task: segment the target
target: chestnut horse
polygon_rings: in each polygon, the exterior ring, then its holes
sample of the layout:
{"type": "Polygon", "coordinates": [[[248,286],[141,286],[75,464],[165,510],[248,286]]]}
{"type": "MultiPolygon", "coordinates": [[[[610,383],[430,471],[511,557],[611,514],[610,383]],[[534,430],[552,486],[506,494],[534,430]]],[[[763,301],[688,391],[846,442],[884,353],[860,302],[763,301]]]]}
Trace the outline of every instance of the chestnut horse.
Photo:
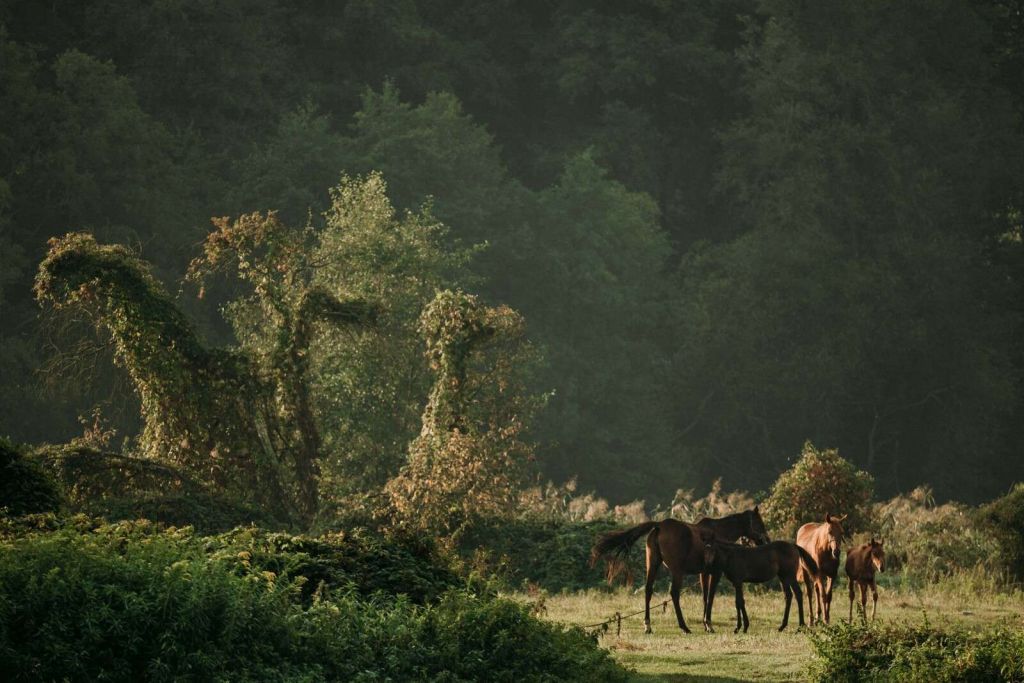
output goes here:
{"type": "MultiPolygon", "coordinates": [[[[703,518],[696,523],[698,527],[712,531],[715,540],[730,543],[735,542],[742,537],[746,537],[758,545],[764,545],[770,542],[765,526],[759,512],[759,505],[749,510],[725,516],[721,518],[703,518]]],[[[708,599],[711,583],[711,574],[702,572],[699,578],[706,617],[708,616],[708,599]]],[[[710,621],[705,617],[704,627],[707,632],[714,632],[710,621]]]]}
{"type": "Polygon", "coordinates": [[[830,620],[830,608],[833,589],[839,571],[840,544],[845,532],[840,522],[846,519],[846,515],[839,517],[826,514],[824,523],[809,523],[801,526],[797,533],[796,543],[804,549],[817,563],[817,571],[805,566],[801,567],[802,578],[807,588],[809,607],[809,622],[813,627],[816,615],[819,623],[823,620],[827,625],[830,620]],[[814,602],[810,602],[812,594],[814,602]]]}
{"type": "Polygon", "coordinates": [[[691,632],[687,626],[681,609],[679,599],[683,578],[687,574],[695,574],[707,571],[704,562],[704,544],[713,541],[713,533],[696,525],[685,523],[672,519],[666,519],[659,522],[646,522],[630,529],[610,532],[601,537],[591,550],[591,567],[602,557],[608,559],[612,567],[621,566],[626,555],[636,540],[646,533],[645,633],[651,633],[650,603],[659,566],[664,563],[672,576],[670,592],[679,626],[686,634],[691,632]]]}
{"type": "Polygon", "coordinates": [[[784,541],[776,541],[765,545],[753,547],[729,543],[713,542],[705,545],[705,565],[710,568],[711,585],[705,612],[705,623],[710,624],[714,599],[718,583],[723,572],[734,586],[737,623],[734,634],[742,628],[745,634],[749,626],[749,618],[746,611],[743,590],[743,583],[762,583],[777,578],[781,581],[785,596],[785,610],[779,631],[783,631],[788,624],[792,599],[795,593],[797,602],[800,627],[804,626],[803,596],[798,576],[802,564],[812,569],[817,569],[814,559],[800,546],[784,541]]]}
{"type": "Polygon", "coordinates": [[[872,537],[870,542],[853,549],[848,550],[845,571],[849,579],[850,621],[852,623],[854,601],[855,597],[855,584],[860,587],[862,612],[862,616],[866,622],[866,612],[867,590],[870,586],[872,594],[873,604],[871,619],[875,619],[877,608],[878,594],[875,579],[875,572],[885,572],[885,555],[882,541],[877,541],[872,537]]]}

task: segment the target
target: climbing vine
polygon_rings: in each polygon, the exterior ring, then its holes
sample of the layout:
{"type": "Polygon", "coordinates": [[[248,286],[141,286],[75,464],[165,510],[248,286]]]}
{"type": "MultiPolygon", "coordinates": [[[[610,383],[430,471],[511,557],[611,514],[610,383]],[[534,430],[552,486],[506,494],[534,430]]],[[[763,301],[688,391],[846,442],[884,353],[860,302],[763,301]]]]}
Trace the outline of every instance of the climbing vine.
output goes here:
{"type": "Polygon", "coordinates": [[[453,533],[474,516],[505,512],[514,506],[533,455],[532,445],[525,440],[524,427],[540,401],[525,391],[521,368],[531,365],[525,360],[534,352],[524,338],[524,321],[520,315],[506,306],[486,307],[477,297],[458,291],[440,291],[420,316],[420,330],[426,343],[426,355],[436,378],[423,414],[421,432],[410,446],[408,463],[387,487],[396,516],[406,524],[443,533],[453,533]]]}
{"type": "Polygon", "coordinates": [[[270,391],[255,375],[249,359],[242,354],[204,347],[190,324],[144,262],[124,246],[98,244],[90,234],[72,233],[50,240],[48,253],[40,265],[34,288],[38,300],[57,309],[74,307],[86,311],[112,339],[116,361],[126,369],[140,398],[144,426],[138,442],[142,457],[170,462],[215,487],[287,513],[291,505],[286,491],[280,462],[269,439],[260,437],[276,430],[277,420],[270,391]]]}

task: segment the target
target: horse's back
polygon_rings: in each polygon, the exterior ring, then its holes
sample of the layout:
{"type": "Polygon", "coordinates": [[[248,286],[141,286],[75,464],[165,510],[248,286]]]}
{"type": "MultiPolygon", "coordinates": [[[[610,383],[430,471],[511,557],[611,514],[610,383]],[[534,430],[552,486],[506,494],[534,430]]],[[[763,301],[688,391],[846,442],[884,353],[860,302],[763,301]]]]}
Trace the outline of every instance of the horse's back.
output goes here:
{"type": "Polygon", "coordinates": [[[690,524],[669,518],[660,523],[657,541],[664,562],[672,571],[691,572],[700,571],[703,567],[703,550],[700,531],[697,525],[690,524]]]}
{"type": "Polygon", "coordinates": [[[873,577],[870,565],[870,546],[866,545],[848,549],[845,567],[845,572],[848,577],[852,579],[857,580],[868,578],[869,573],[873,577]]]}
{"type": "Polygon", "coordinates": [[[814,538],[817,531],[824,525],[812,522],[802,525],[798,530],[796,536],[796,543],[813,555],[814,553],[814,538]]]}

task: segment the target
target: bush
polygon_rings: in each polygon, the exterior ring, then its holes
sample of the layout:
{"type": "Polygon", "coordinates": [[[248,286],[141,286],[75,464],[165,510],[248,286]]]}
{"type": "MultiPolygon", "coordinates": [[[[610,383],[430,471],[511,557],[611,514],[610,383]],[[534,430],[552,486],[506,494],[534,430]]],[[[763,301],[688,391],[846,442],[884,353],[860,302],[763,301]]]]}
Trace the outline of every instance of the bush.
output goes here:
{"type": "Polygon", "coordinates": [[[18,515],[54,511],[61,505],[61,497],[57,488],[38,463],[28,458],[22,450],[6,439],[0,438],[0,509],[6,509],[7,514],[18,515]]]}
{"type": "MultiPolygon", "coordinates": [[[[536,518],[508,519],[489,518],[478,522],[466,530],[459,540],[459,552],[482,572],[493,575],[514,590],[531,584],[550,592],[571,591],[605,585],[605,569],[603,565],[591,568],[589,564],[590,551],[598,536],[621,526],[613,520],[574,521],[536,518]]],[[[643,552],[633,552],[632,568],[635,576],[644,577],[643,552]]]]}
{"type": "Polygon", "coordinates": [[[928,487],[919,487],[909,494],[898,496],[875,506],[875,515],[879,522],[879,531],[886,541],[887,560],[892,570],[900,570],[920,580],[930,581],[980,568],[987,573],[998,573],[995,561],[999,555],[999,547],[992,533],[983,528],[970,507],[954,502],[936,505],[928,487]]]}
{"type": "MultiPolygon", "coordinates": [[[[359,551],[376,555],[376,546],[353,537],[359,552],[342,552],[348,543],[243,531],[210,539],[195,538],[188,529],[164,529],[149,523],[99,525],[85,517],[67,519],[39,516],[5,524],[0,539],[0,680],[267,680],[290,681],[341,680],[498,680],[624,680],[624,673],[585,632],[535,620],[523,606],[461,589],[447,590],[425,605],[353,582],[308,594],[306,588],[318,571],[339,570],[327,557],[337,552],[360,565],[359,551]]],[[[362,567],[363,576],[373,575],[374,569],[362,567]]]]}
{"type": "Polygon", "coordinates": [[[40,446],[33,454],[60,489],[70,512],[103,517],[111,521],[130,520],[143,518],[176,526],[192,526],[204,533],[222,532],[240,525],[255,523],[265,527],[280,528],[281,522],[252,505],[236,501],[213,493],[177,468],[161,462],[104,451],[78,442],[68,444],[40,446]]]}
{"type": "Polygon", "coordinates": [[[1024,580],[1024,483],[1018,483],[1008,494],[989,503],[978,510],[976,516],[987,532],[991,533],[999,544],[998,563],[1001,569],[1017,580],[1024,580]]]}
{"type": "Polygon", "coordinates": [[[1024,681],[1024,632],[1002,628],[980,631],[955,628],[947,630],[932,629],[926,621],[919,625],[865,625],[840,623],[811,633],[810,637],[817,659],[812,666],[812,679],[823,682],[896,680],[935,683],[946,681],[1024,681]]]}
{"type": "Polygon", "coordinates": [[[799,460],[778,478],[762,508],[763,517],[774,538],[793,539],[797,530],[803,523],[824,521],[826,514],[849,516],[842,524],[848,534],[871,527],[871,512],[870,505],[873,494],[873,480],[870,474],[858,470],[850,463],[841,457],[836,449],[817,450],[809,440],[804,446],[799,460]]]}

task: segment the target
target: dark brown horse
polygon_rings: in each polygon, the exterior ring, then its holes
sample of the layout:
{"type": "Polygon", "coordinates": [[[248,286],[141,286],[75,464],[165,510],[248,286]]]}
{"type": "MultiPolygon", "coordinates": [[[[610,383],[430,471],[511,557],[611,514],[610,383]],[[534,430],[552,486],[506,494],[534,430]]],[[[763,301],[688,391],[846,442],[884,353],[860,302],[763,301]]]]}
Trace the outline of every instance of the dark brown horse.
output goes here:
{"type": "Polygon", "coordinates": [[[801,526],[797,533],[796,542],[816,560],[817,570],[812,570],[808,567],[801,570],[802,578],[807,587],[810,609],[809,623],[813,626],[817,615],[817,622],[829,623],[833,588],[839,571],[840,544],[845,534],[841,522],[846,519],[846,515],[839,517],[826,514],[824,523],[809,523],[801,526]]]}
{"type": "Polygon", "coordinates": [[[845,571],[849,579],[850,621],[852,622],[855,593],[855,584],[860,587],[862,612],[862,616],[866,621],[866,612],[867,590],[870,586],[872,594],[873,604],[871,619],[874,620],[877,609],[878,594],[875,579],[875,571],[884,572],[885,566],[885,555],[882,541],[877,541],[872,537],[869,543],[848,550],[845,571]]]}
{"type": "Polygon", "coordinates": [[[777,578],[781,581],[785,595],[785,610],[779,631],[784,630],[788,624],[793,594],[797,598],[799,626],[804,626],[803,596],[798,578],[802,563],[816,571],[814,559],[803,549],[796,545],[785,541],[776,541],[765,545],[753,547],[730,543],[714,542],[705,545],[705,564],[711,568],[711,585],[705,612],[705,623],[711,624],[714,598],[720,578],[724,574],[734,586],[737,623],[734,633],[741,629],[747,633],[749,622],[743,592],[743,583],[762,583],[777,578]]]}
{"type": "Polygon", "coordinates": [[[672,578],[670,592],[679,626],[684,632],[689,633],[678,599],[685,574],[695,574],[705,571],[703,546],[713,540],[712,531],[672,519],[667,519],[659,522],[647,522],[632,528],[608,533],[601,537],[591,550],[591,567],[602,557],[613,563],[621,563],[631,547],[642,536],[646,534],[645,633],[651,633],[650,603],[658,570],[662,562],[669,569],[672,578]]]}
{"type": "MultiPolygon", "coordinates": [[[[743,512],[731,514],[721,518],[703,518],[695,524],[699,527],[713,532],[715,540],[731,543],[745,537],[757,545],[763,545],[770,542],[765,526],[759,512],[759,506],[743,512]]],[[[707,573],[700,573],[699,578],[704,606],[706,615],[711,579],[711,575],[707,573]]],[[[704,626],[706,631],[714,632],[710,622],[705,619],[704,626]]]]}

